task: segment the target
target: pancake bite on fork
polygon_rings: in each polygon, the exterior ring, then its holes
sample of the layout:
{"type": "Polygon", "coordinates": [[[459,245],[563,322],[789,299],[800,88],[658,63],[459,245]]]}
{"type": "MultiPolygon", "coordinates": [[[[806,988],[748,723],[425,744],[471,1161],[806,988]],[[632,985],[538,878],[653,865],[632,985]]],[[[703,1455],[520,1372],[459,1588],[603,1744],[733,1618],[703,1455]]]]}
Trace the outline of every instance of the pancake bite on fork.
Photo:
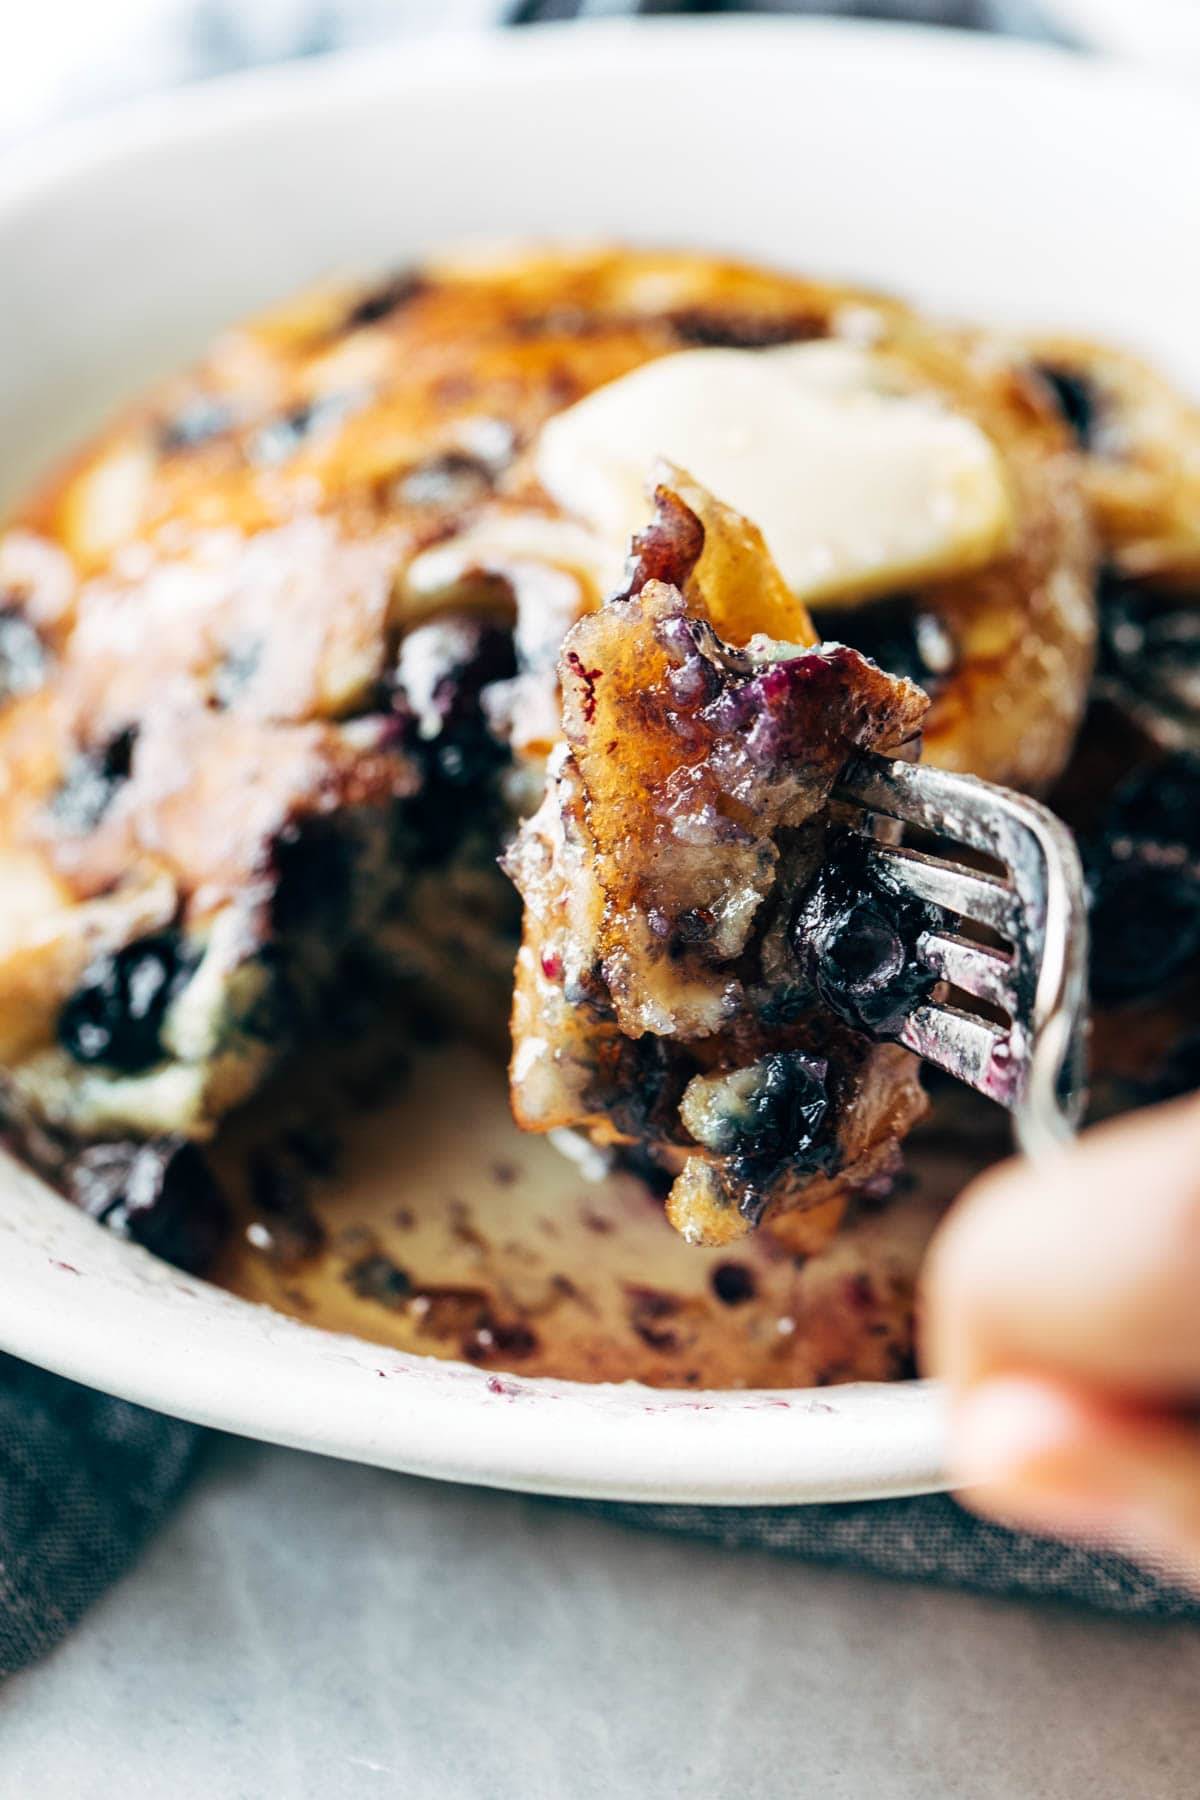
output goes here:
{"type": "MultiPolygon", "coordinates": [[[[830,793],[853,749],[913,746],[925,711],[925,696],[844,646],[816,645],[811,625],[793,602],[791,643],[755,634],[739,647],[719,634],[738,618],[737,586],[720,575],[752,576],[764,599],[787,594],[757,532],[684,481],[697,512],[667,485],[658,487],[656,521],[636,544],[628,589],[571,629],[561,655],[565,744],[554,760],[546,799],[508,852],[507,863],[526,905],[514,1007],[512,1085],[517,1120],[531,1130],[582,1129],[601,1145],[634,1150],[669,1176],[668,1218],[693,1243],[728,1243],[772,1212],[821,1207],[832,1226],[851,1195],[895,1173],[898,1140],[924,1109],[915,1059],[851,1026],[825,1006],[814,983],[804,904],[831,856],[830,793]]],[[[891,988],[895,1015],[915,996],[916,965],[881,957],[874,969],[846,970],[846,981],[891,988]]]]}

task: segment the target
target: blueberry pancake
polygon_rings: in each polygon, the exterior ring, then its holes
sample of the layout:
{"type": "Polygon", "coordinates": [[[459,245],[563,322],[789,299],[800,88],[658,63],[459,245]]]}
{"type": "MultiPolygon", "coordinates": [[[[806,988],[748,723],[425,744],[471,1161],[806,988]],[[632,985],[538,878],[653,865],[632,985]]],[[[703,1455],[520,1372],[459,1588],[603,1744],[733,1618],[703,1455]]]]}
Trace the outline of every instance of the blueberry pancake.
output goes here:
{"type": "Polygon", "coordinates": [[[1076,438],[1084,486],[1094,512],[1105,558],[1098,591],[1100,628],[1098,690],[1155,743],[1171,752],[1200,750],[1200,408],[1178,393],[1157,370],[1135,356],[1077,338],[1034,339],[1031,348],[1039,374],[1053,393],[1076,438]]]}
{"type": "MultiPolygon", "coordinates": [[[[0,1061],[10,1132],[98,1214],[141,1236],[174,1182],[185,1207],[203,1185],[196,1150],[298,1045],[333,1029],[382,968],[498,1017],[505,1002],[518,924],[515,899],[494,858],[520,817],[535,812],[561,725],[557,673],[564,635],[620,586],[630,535],[649,520],[644,439],[758,523],[773,557],[735,554],[695,570],[726,657],[760,634],[795,647],[818,635],[854,646],[930,691],[925,753],[936,762],[1029,786],[1046,785],[1065,760],[1087,689],[1095,635],[1092,532],[1068,432],[1045,384],[990,338],[935,328],[897,301],[687,254],[592,250],[432,263],[366,289],[327,288],[219,339],[204,362],[136,407],[32,497],[0,539],[0,1061]],[[761,415],[762,433],[730,428],[761,415]]],[[[855,1041],[848,1068],[867,1040],[831,1013],[820,1028],[855,1041]]],[[[717,557],[729,534],[710,532],[703,555],[717,557]]]]}
{"type": "MultiPolygon", "coordinates": [[[[662,485],[655,524],[637,541],[627,588],[567,633],[560,662],[565,736],[542,807],[520,830],[506,860],[526,904],[513,1014],[512,1095],[517,1122],[532,1130],[584,1129],[596,1144],[632,1149],[667,1175],[667,1216],[691,1243],[727,1244],[773,1212],[819,1208],[832,1226],[850,1196],[895,1173],[898,1140],[924,1109],[914,1057],[880,1040],[914,1000],[912,944],[831,988],[837,948],[821,935],[827,911],[815,898],[834,856],[828,819],[831,788],[852,750],[878,748],[898,754],[917,738],[927,701],[913,683],[892,677],[846,646],[818,645],[806,620],[790,645],[756,634],[740,649],[720,637],[730,594],[705,586],[698,571],[754,554],[764,594],[783,588],[752,528],[690,487],[691,505],[662,485]]],[[[869,940],[861,928],[852,935],[862,957],[869,940]]]]}
{"type": "Polygon", "coordinates": [[[1134,355],[1076,337],[1049,336],[1030,340],[1030,352],[1076,438],[1082,477],[1100,536],[1103,562],[1098,588],[1100,637],[1092,708],[1054,805],[1079,832],[1090,897],[1091,992],[1095,1010],[1092,1054],[1094,1111],[1102,1114],[1186,1092],[1196,1085],[1196,1023],[1200,1013],[1200,652],[1200,408],[1173,389],[1158,370],[1134,355]]]}
{"type": "Polygon", "coordinates": [[[1133,354],[1077,338],[1048,336],[1030,341],[1037,372],[1051,389],[1083,456],[1083,482],[1094,512],[1108,559],[1123,577],[1200,588],[1200,408],[1176,391],[1157,369],[1133,354]]]}
{"type": "MultiPolygon", "coordinates": [[[[580,251],[432,263],[366,291],[327,288],[219,340],[204,363],[136,409],[33,500],[20,524],[67,553],[76,579],[108,574],[150,596],[149,576],[200,585],[169,636],[146,632],[161,677],[169,666],[210,679],[222,659],[243,675],[257,622],[233,588],[258,587],[258,571],[241,572],[244,546],[271,565],[301,639],[281,630],[238,704],[282,718],[354,715],[369,707],[397,631],[460,596],[473,608],[521,613],[521,672],[553,666],[566,613],[588,609],[617,584],[631,523],[601,503],[542,430],[603,387],[609,411],[622,409],[613,389],[654,361],[687,362],[666,401],[678,413],[682,386],[756,405],[741,389],[751,360],[761,385],[790,384],[792,416],[807,421],[823,450],[834,432],[849,458],[873,440],[894,443],[874,492],[841,494],[847,504],[914,498],[896,477],[907,461],[931,483],[908,510],[965,514],[948,532],[880,517],[851,544],[835,519],[790,560],[772,534],[800,486],[824,469],[797,440],[795,475],[780,501],[747,469],[735,471],[757,508],[667,441],[655,447],[754,519],[828,635],[887,649],[934,692],[925,745],[928,759],[1022,785],[1046,785],[1065,759],[1084,693],[1094,644],[1091,535],[1065,428],[1049,390],[995,340],[930,324],[896,300],[698,256],[637,251],[580,251]],[[928,443],[928,412],[952,414],[949,445],[928,443]],[[322,559],[337,574],[299,594],[300,574],[322,559]],[[392,578],[386,620],[366,563],[392,578]],[[926,405],[879,405],[914,395],[926,405]]],[[[548,723],[526,681],[514,729],[519,743],[544,739],[548,723]]],[[[77,604],[70,593],[49,604],[48,647],[68,631],[77,604]]],[[[12,555],[37,558],[38,547],[22,536],[12,555]]],[[[683,450],[695,433],[684,393],[683,450]]]]}

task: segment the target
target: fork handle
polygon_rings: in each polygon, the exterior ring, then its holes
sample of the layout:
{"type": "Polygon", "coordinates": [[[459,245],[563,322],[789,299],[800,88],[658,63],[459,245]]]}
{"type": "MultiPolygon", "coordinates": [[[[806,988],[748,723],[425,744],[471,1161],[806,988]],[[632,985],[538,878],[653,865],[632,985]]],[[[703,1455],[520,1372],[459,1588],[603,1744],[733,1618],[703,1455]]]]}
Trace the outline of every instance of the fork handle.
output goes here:
{"type": "Polygon", "coordinates": [[[1064,1103],[1063,1092],[1078,1098],[1083,1094],[1083,1070],[1086,1060],[1085,1033],[1073,1031],[1071,1016],[1061,1012],[1047,1023],[1033,1051],[1025,1091],[1012,1119],[1019,1149],[1031,1160],[1042,1162],[1073,1141],[1077,1133],[1078,1105],[1073,1111],[1064,1103]]]}

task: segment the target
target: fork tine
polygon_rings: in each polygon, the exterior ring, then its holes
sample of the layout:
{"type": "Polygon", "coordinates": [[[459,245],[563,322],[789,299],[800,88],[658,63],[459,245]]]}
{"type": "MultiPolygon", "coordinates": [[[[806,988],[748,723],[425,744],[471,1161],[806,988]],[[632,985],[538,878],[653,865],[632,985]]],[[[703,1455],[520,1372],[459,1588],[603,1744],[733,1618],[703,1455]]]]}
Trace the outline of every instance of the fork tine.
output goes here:
{"type": "Polygon", "coordinates": [[[899,1036],[910,1049],[1013,1111],[1019,1142],[1029,1153],[1061,1140],[1079,1118],[1085,1096],[1087,914],[1078,850],[1067,827],[1039,803],[974,778],[861,752],[848,764],[834,794],[860,810],[855,825],[880,876],[906,893],[997,933],[1012,950],[996,950],[950,930],[926,930],[915,949],[925,966],[964,995],[993,1004],[1009,1015],[1004,1025],[948,1003],[928,1002],[913,1008],[899,1036]],[[944,842],[983,852],[1006,872],[1001,877],[895,843],[879,827],[885,822],[921,828],[944,842]]]}
{"type": "Polygon", "coordinates": [[[886,761],[869,753],[860,753],[849,762],[838,784],[838,793],[862,806],[943,837],[954,839],[1007,863],[1010,843],[1003,829],[998,835],[994,806],[989,803],[999,791],[978,778],[937,769],[928,765],[886,761]]]}
{"type": "Polygon", "coordinates": [[[1018,917],[1018,901],[1011,888],[998,878],[964,870],[958,865],[905,847],[886,845],[876,841],[869,844],[868,855],[884,874],[902,886],[915,897],[986,925],[1009,939],[1014,938],[1018,917]]]}
{"type": "Polygon", "coordinates": [[[1021,1072],[1010,1050],[1010,1030],[948,1006],[927,1004],[917,1007],[905,1021],[899,1040],[921,1057],[1003,1104],[1010,1104],[1021,1072]]]}
{"type": "Polygon", "coordinates": [[[1017,1006],[1015,962],[1010,955],[953,934],[928,932],[918,941],[917,952],[921,961],[941,978],[968,994],[1003,1008],[1011,1014],[1017,1006]]]}

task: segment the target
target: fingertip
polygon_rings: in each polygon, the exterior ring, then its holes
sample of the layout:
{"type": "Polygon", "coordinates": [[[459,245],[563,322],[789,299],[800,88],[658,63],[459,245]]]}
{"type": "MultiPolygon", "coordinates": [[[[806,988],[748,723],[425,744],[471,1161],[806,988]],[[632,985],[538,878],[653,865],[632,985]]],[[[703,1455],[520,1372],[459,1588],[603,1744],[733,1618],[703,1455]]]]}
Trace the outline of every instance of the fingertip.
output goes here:
{"type": "Polygon", "coordinates": [[[1077,1403],[1054,1384],[1038,1378],[1013,1375],[984,1380],[966,1392],[954,1407],[951,1471],[956,1488],[981,1488],[1009,1482],[1023,1472],[1044,1467],[1078,1436],[1080,1420],[1077,1403]]]}
{"type": "Polygon", "coordinates": [[[922,1373],[959,1386],[981,1372],[979,1360],[982,1345],[988,1340],[985,1322],[990,1312],[990,1288],[996,1265],[994,1219],[1006,1232],[1010,1220],[1016,1221],[1026,1200],[1030,1171],[1026,1162],[1016,1159],[989,1170],[972,1182],[945,1216],[931,1242],[921,1274],[918,1315],[919,1357],[922,1373]]]}
{"type": "Polygon", "coordinates": [[[1200,1104],[1195,1097],[1096,1129],[1052,1163],[1010,1162],[971,1185],[950,1210],[931,1243],[920,1288],[920,1356],[922,1369],[960,1393],[998,1373],[1021,1368],[1052,1369],[1056,1377],[1096,1391],[1121,1391],[1173,1403],[1200,1390],[1200,1315],[1195,1304],[1200,1262],[1200,1104]]]}
{"type": "Polygon", "coordinates": [[[1068,1384],[1037,1376],[1005,1375],[978,1382],[954,1407],[951,1423],[950,1474],[963,1503],[1009,1527],[1072,1540],[1090,1547],[1115,1549],[1156,1566],[1167,1579],[1187,1588],[1200,1586],[1200,1442],[1178,1421],[1126,1412],[1068,1384]]]}
{"type": "Polygon", "coordinates": [[[952,1416],[950,1480],[967,1505],[1010,1527],[1097,1543],[1114,1541],[1128,1535],[1137,1497],[1112,1481],[1113,1471],[1106,1464],[1103,1434],[1096,1430],[1087,1399],[1054,1382],[1031,1376],[1000,1376],[980,1382],[959,1400],[952,1416]]]}

